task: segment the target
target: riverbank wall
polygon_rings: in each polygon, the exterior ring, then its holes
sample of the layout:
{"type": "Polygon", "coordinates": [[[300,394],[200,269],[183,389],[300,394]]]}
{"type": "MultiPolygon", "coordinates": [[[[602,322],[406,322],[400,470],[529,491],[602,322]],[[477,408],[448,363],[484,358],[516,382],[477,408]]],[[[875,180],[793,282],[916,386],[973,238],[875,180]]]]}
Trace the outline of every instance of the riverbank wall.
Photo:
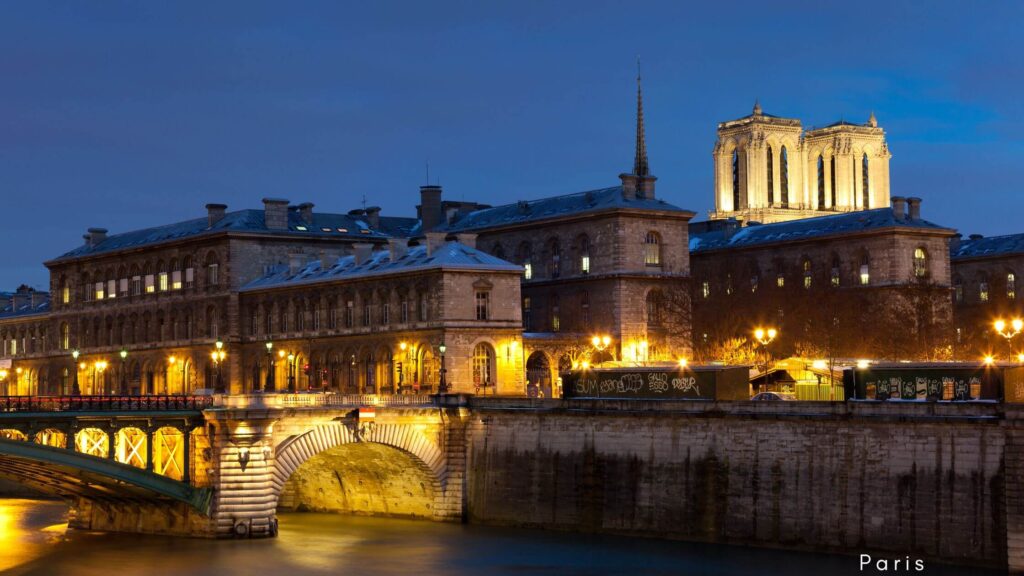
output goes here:
{"type": "Polygon", "coordinates": [[[831,403],[675,402],[609,400],[492,400],[471,403],[473,416],[467,424],[466,518],[473,523],[617,533],[734,544],[921,557],[956,563],[995,567],[1019,564],[1020,480],[1006,481],[1024,462],[1014,423],[1019,416],[999,404],[864,402],[831,403]]]}

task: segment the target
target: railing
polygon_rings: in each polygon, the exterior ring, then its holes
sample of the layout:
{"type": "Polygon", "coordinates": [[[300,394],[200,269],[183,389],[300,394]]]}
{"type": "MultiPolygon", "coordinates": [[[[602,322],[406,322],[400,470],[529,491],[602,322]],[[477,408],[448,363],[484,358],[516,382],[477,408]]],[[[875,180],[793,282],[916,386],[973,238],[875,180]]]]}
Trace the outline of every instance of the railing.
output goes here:
{"type": "Polygon", "coordinates": [[[353,394],[336,394],[310,393],[288,394],[271,393],[267,394],[234,395],[217,397],[216,406],[228,408],[262,407],[275,408],[332,407],[387,406],[429,406],[434,404],[434,397],[429,395],[353,394]]]}
{"type": "Polygon", "coordinates": [[[109,396],[0,396],[0,412],[63,412],[114,411],[162,411],[185,410],[201,410],[212,407],[214,400],[212,396],[154,395],[128,396],[111,395],[109,396]]]}

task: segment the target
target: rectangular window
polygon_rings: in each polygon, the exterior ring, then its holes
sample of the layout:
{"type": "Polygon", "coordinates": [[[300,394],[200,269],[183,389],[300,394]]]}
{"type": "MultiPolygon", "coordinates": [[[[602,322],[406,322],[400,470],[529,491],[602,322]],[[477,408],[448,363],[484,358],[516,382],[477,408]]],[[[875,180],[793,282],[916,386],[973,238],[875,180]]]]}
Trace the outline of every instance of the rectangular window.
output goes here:
{"type": "Polygon", "coordinates": [[[95,285],[95,300],[102,300],[104,297],[104,282],[96,282],[95,285]]]}
{"type": "Polygon", "coordinates": [[[409,319],[409,303],[407,299],[403,299],[401,303],[400,316],[400,322],[403,324],[408,323],[409,319]]]}
{"type": "Polygon", "coordinates": [[[71,292],[69,284],[64,284],[62,288],[62,304],[66,304],[70,303],[70,298],[71,300],[70,294],[71,292]]]}
{"type": "Polygon", "coordinates": [[[127,297],[129,292],[129,281],[126,277],[119,280],[119,297],[127,297]]]}
{"type": "Polygon", "coordinates": [[[191,266],[185,269],[185,288],[194,288],[194,270],[191,266]]]}
{"type": "Polygon", "coordinates": [[[832,268],[831,273],[831,285],[834,287],[840,287],[840,272],[838,268],[832,268]]]}
{"type": "Polygon", "coordinates": [[[425,294],[420,296],[420,300],[419,315],[420,321],[427,321],[428,317],[427,298],[425,294]]]}
{"type": "Polygon", "coordinates": [[[804,278],[803,279],[803,284],[805,289],[810,289],[811,287],[812,281],[812,277],[809,275],[805,274],[804,278]]]}
{"type": "Polygon", "coordinates": [[[777,277],[776,281],[777,287],[781,288],[785,286],[785,279],[783,274],[778,274],[777,277]]]}
{"type": "Polygon", "coordinates": [[[219,266],[216,262],[208,265],[207,270],[207,284],[211,286],[215,286],[219,285],[219,266]]]}
{"type": "Polygon", "coordinates": [[[320,330],[320,312],[318,306],[314,306],[312,309],[312,325],[313,323],[312,330],[320,330]]]}
{"type": "Polygon", "coordinates": [[[167,291],[169,288],[169,278],[167,272],[160,272],[158,278],[158,286],[160,291],[167,291]]]}
{"type": "Polygon", "coordinates": [[[10,355],[14,356],[18,354],[18,343],[17,339],[12,339],[10,342],[10,355]]]}
{"type": "Polygon", "coordinates": [[[172,290],[178,290],[182,289],[182,274],[180,270],[172,271],[171,286],[172,290]]]}
{"type": "Polygon", "coordinates": [[[527,281],[528,280],[532,279],[532,264],[528,262],[524,264],[524,277],[527,281]]]}
{"type": "Polygon", "coordinates": [[[390,307],[389,303],[383,303],[381,307],[381,324],[386,325],[390,323],[390,307]]]}
{"type": "Polygon", "coordinates": [[[250,317],[250,327],[249,331],[251,336],[256,336],[258,332],[258,314],[256,311],[252,311],[250,317]]]}
{"type": "Polygon", "coordinates": [[[710,296],[710,287],[709,282],[705,281],[703,282],[702,283],[702,297],[706,299],[710,296]]]}
{"type": "Polygon", "coordinates": [[[489,299],[490,293],[487,291],[477,291],[475,295],[476,311],[476,320],[488,320],[490,316],[489,309],[490,297],[489,299]]]}
{"type": "Polygon", "coordinates": [[[370,326],[371,320],[371,304],[364,304],[363,309],[363,317],[362,326],[370,326]]]}
{"type": "Polygon", "coordinates": [[[117,284],[116,280],[107,280],[106,298],[115,298],[117,295],[117,284]]]}
{"type": "Polygon", "coordinates": [[[329,311],[329,329],[334,330],[337,328],[337,324],[338,312],[337,308],[333,305],[332,305],[329,311]]]}
{"type": "Polygon", "coordinates": [[[146,293],[155,293],[155,279],[154,275],[150,274],[145,276],[145,289],[146,293]]]}
{"type": "Polygon", "coordinates": [[[529,331],[531,330],[532,322],[531,297],[523,297],[522,311],[523,323],[524,330],[529,331]]]}
{"type": "Polygon", "coordinates": [[[987,302],[989,299],[989,288],[987,282],[979,282],[979,300],[982,302],[987,302]]]}
{"type": "Polygon", "coordinates": [[[142,280],[140,276],[135,276],[131,278],[131,296],[140,295],[142,292],[142,280]]]}
{"type": "Polygon", "coordinates": [[[354,301],[346,301],[345,320],[345,324],[346,328],[352,328],[354,323],[354,301]]]}
{"type": "Polygon", "coordinates": [[[955,302],[959,303],[963,302],[963,286],[959,284],[954,286],[954,290],[955,302]]]}
{"type": "Polygon", "coordinates": [[[305,329],[304,324],[304,310],[300,309],[296,309],[295,314],[295,321],[294,319],[295,330],[300,332],[305,329]]]}
{"type": "Polygon", "coordinates": [[[590,259],[589,254],[581,257],[581,274],[589,274],[590,270],[590,259]]]}
{"type": "Polygon", "coordinates": [[[1011,300],[1015,299],[1015,274],[1009,272],[1006,277],[1006,291],[1007,299],[1011,300]]]}
{"type": "Polygon", "coordinates": [[[863,264],[860,268],[860,272],[859,276],[861,285],[867,285],[870,283],[870,279],[869,264],[863,264]]]}

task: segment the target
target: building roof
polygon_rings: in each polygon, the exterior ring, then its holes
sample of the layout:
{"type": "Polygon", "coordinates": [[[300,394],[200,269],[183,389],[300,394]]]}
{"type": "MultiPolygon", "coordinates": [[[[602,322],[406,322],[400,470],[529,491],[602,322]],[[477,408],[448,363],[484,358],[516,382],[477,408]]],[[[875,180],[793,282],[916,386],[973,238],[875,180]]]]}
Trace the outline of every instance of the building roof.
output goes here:
{"type": "Polygon", "coordinates": [[[359,238],[381,241],[406,229],[411,229],[418,221],[412,218],[381,217],[379,230],[371,230],[365,219],[344,214],[314,213],[312,225],[304,222],[296,210],[288,209],[288,230],[270,230],[265,226],[264,209],[245,209],[228,213],[212,226],[208,226],[208,218],[204,217],[171,224],[110,235],[96,246],[83,245],[59,256],[54,261],[93,255],[226,231],[272,234],[287,234],[298,237],[342,238],[352,240],[359,238]]]}
{"type": "Polygon", "coordinates": [[[409,246],[407,253],[392,261],[390,249],[373,252],[363,263],[357,264],[353,255],[338,258],[331,267],[324,270],[319,260],[308,262],[293,274],[287,265],[280,265],[242,287],[241,292],[337,280],[350,280],[383,275],[443,268],[447,269],[510,272],[522,273],[522,267],[490,255],[455,241],[449,241],[436,248],[428,254],[427,246],[409,246]]]}
{"type": "Polygon", "coordinates": [[[29,315],[47,313],[50,309],[50,293],[35,291],[29,293],[22,291],[17,292],[0,292],[0,319],[29,315]]]}
{"type": "Polygon", "coordinates": [[[601,211],[616,208],[679,212],[693,215],[690,211],[683,209],[659,199],[641,199],[627,200],[623,197],[622,186],[617,186],[595,190],[514,203],[473,211],[458,220],[438,229],[443,231],[458,232],[525,223],[560,217],[601,211]]]}
{"type": "Polygon", "coordinates": [[[951,259],[985,257],[1024,253],[1024,234],[1012,234],[1008,235],[987,237],[978,237],[961,240],[959,246],[951,245],[951,259]]]}
{"type": "Polygon", "coordinates": [[[953,230],[922,219],[913,220],[906,218],[897,220],[891,208],[880,208],[870,210],[845,213],[769,224],[749,226],[737,229],[720,229],[691,235],[689,245],[691,253],[719,249],[734,248],[803,240],[862,231],[895,227],[940,231],[952,234],[953,230]]]}

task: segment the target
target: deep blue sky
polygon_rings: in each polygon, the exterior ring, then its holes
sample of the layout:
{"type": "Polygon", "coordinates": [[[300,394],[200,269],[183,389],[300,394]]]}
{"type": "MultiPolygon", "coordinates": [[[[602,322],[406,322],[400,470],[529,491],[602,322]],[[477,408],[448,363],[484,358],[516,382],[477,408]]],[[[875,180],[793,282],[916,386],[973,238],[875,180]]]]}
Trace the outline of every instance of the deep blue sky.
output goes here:
{"type": "Polygon", "coordinates": [[[318,210],[342,211],[359,206],[363,195],[392,215],[413,215],[427,159],[448,196],[498,203],[614,185],[632,162],[636,55],[642,56],[649,152],[660,196],[703,215],[713,205],[711,153],[717,122],[746,115],[757,97],[768,113],[800,118],[809,127],[844,118],[861,122],[874,110],[891,143],[892,194],[922,196],[924,217],[971,233],[998,234],[1022,231],[1023,127],[1022,3],[858,2],[774,2],[459,2],[307,2],[169,3],[165,8],[110,1],[91,3],[7,2],[0,13],[0,290],[25,282],[44,288],[48,280],[42,262],[78,245],[87,226],[102,226],[116,232],[204,215],[206,202],[226,202],[230,209],[259,206],[264,195],[314,202],[318,210]]]}

